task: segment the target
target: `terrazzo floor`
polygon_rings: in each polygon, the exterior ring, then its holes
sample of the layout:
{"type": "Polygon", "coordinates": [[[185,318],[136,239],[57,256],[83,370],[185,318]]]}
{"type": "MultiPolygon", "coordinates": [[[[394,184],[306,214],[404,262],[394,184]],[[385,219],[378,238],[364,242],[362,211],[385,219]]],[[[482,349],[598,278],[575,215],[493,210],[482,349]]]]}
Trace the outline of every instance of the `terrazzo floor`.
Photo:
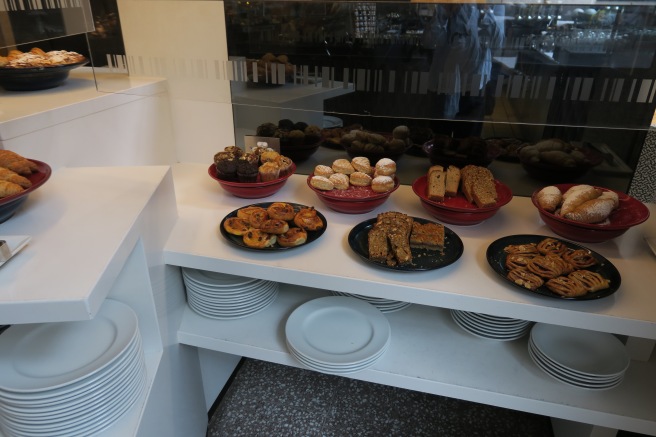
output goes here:
{"type": "Polygon", "coordinates": [[[366,382],[250,359],[244,359],[232,382],[224,392],[211,414],[207,437],[303,436],[308,437],[392,436],[489,437],[552,437],[551,421],[548,417],[525,413],[366,382]]]}

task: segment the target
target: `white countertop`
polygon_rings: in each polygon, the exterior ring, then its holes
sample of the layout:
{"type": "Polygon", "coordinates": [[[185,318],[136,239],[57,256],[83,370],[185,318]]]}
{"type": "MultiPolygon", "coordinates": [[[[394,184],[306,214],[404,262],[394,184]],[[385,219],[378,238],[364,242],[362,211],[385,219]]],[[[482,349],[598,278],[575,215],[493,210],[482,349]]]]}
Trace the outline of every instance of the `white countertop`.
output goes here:
{"type": "Polygon", "coordinates": [[[538,234],[555,236],[540,220],[528,197],[516,197],[495,216],[482,224],[467,227],[446,225],[460,236],[464,244],[464,254],[455,264],[438,270],[401,274],[364,263],[348,246],[347,236],[352,227],[382,211],[395,210],[417,217],[430,218],[409,186],[401,186],[384,205],[368,214],[352,215],[337,213],[325,207],[306,185],[306,176],[293,175],[280,192],[268,198],[253,200],[237,198],[223,191],[219,185],[207,175],[207,165],[179,164],[173,167],[179,218],[166,246],[164,256],[168,264],[211,270],[311,287],[348,292],[447,308],[452,308],[564,325],[647,338],[656,339],[656,296],[647,284],[656,283],[656,259],[643,237],[656,235],[656,207],[650,204],[651,217],[647,222],[633,228],[620,238],[604,243],[586,245],[607,258],[617,267],[623,278],[619,291],[609,297],[593,301],[565,301],[534,295],[511,286],[492,271],[486,260],[486,249],[491,242],[501,237],[514,234],[538,234]],[[224,240],[218,229],[221,219],[230,212],[245,205],[276,200],[296,202],[307,205],[315,205],[327,218],[328,228],[320,239],[304,247],[288,251],[259,253],[236,247],[224,240]]]}
{"type": "Polygon", "coordinates": [[[63,168],[55,172],[49,181],[32,193],[13,217],[0,225],[0,236],[29,235],[32,239],[25,248],[0,268],[0,323],[4,324],[80,320],[93,318],[138,238],[135,225],[170,169],[167,165],[143,167],[109,167],[63,168]]]}

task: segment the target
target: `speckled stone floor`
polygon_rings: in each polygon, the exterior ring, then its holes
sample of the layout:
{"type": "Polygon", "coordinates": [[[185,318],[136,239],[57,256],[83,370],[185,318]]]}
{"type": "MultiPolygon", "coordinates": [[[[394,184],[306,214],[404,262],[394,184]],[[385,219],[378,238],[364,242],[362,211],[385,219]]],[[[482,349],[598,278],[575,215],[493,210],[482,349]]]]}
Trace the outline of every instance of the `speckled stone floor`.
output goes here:
{"type": "Polygon", "coordinates": [[[234,378],[211,414],[208,430],[208,437],[302,436],[307,437],[393,436],[488,437],[552,437],[551,419],[543,416],[519,412],[386,386],[245,358],[234,378]]]}

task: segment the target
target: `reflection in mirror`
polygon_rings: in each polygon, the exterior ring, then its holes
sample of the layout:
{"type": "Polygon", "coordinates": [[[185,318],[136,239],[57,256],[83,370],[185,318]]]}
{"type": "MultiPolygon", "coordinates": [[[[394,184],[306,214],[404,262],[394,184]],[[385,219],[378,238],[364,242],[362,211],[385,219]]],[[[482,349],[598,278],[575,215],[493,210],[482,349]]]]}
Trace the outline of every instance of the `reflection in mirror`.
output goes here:
{"type": "MultiPolygon", "coordinates": [[[[517,194],[527,194],[548,182],[578,181],[627,191],[654,112],[654,51],[656,44],[653,7],[634,5],[567,5],[375,2],[225,2],[228,53],[235,74],[231,84],[236,140],[241,143],[245,135],[254,135],[261,124],[299,122],[320,127],[324,132],[317,151],[299,163],[297,172],[310,173],[316,164],[330,164],[332,160],[349,154],[395,155],[402,182],[408,185],[434,163],[485,164],[517,194]],[[401,154],[389,146],[394,128],[407,125],[410,139],[401,154]],[[378,143],[349,141],[348,133],[354,129],[380,134],[389,141],[378,143]]],[[[273,134],[282,137],[289,133],[283,128],[273,134]]]]}

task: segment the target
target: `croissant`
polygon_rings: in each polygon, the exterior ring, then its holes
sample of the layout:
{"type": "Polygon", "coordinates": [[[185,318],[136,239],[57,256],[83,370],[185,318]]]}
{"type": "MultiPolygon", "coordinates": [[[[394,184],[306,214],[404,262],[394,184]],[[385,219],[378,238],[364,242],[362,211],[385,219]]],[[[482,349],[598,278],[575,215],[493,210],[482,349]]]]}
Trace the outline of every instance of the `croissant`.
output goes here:
{"type": "Polygon", "coordinates": [[[0,198],[2,198],[14,195],[24,191],[24,188],[17,184],[9,181],[0,180],[0,198]]]}
{"type": "Polygon", "coordinates": [[[12,151],[8,150],[0,150],[0,167],[6,168],[24,176],[28,176],[37,171],[38,169],[36,164],[31,161],[12,151]]]}
{"type": "Polygon", "coordinates": [[[0,180],[2,180],[15,183],[26,189],[31,187],[32,185],[31,181],[23,176],[22,176],[15,172],[4,167],[0,167],[0,180]]]}
{"type": "Polygon", "coordinates": [[[589,185],[576,185],[567,190],[563,195],[563,200],[560,211],[560,216],[565,216],[580,205],[589,200],[595,199],[601,195],[601,191],[589,185]]]}

